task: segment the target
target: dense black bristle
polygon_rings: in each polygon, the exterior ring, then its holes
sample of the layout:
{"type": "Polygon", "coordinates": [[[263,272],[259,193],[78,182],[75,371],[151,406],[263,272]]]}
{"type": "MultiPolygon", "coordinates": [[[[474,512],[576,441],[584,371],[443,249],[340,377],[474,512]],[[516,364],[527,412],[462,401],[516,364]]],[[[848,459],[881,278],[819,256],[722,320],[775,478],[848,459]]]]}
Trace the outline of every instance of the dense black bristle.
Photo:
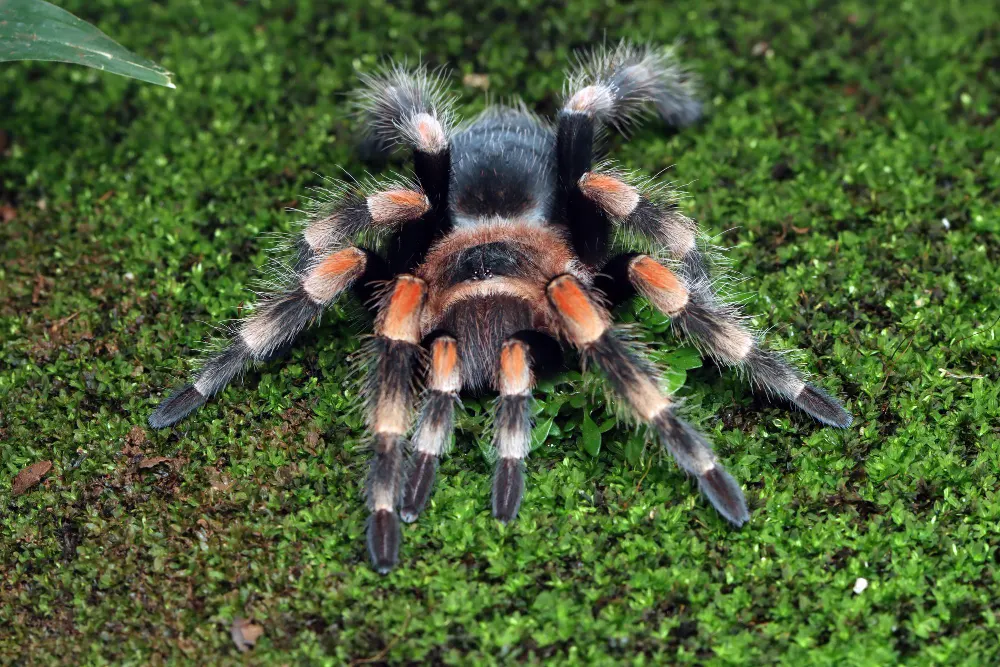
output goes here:
{"type": "Polygon", "coordinates": [[[739,485],[733,477],[721,467],[717,466],[698,477],[699,485],[702,491],[721,515],[736,526],[741,526],[749,520],[749,513],[745,499],[739,485]]]}
{"type": "Polygon", "coordinates": [[[394,511],[387,510],[379,510],[372,514],[369,520],[367,538],[369,554],[373,567],[381,574],[387,574],[393,569],[397,562],[400,542],[400,526],[398,518],[394,511]]]}
{"type": "Polygon", "coordinates": [[[812,385],[807,384],[793,401],[795,405],[809,414],[822,423],[841,428],[847,428],[853,423],[853,418],[839,402],[824,391],[812,385]]]}
{"type": "Polygon", "coordinates": [[[512,521],[518,513],[525,487],[522,460],[513,458],[503,458],[498,461],[496,466],[492,492],[493,516],[504,523],[512,521]]]}
{"type": "Polygon", "coordinates": [[[705,438],[687,423],[666,410],[653,421],[662,442],[672,454],[680,467],[695,475],[703,492],[717,510],[728,520],[739,527],[749,519],[745,498],[737,482],[722,466],[715,462],[709,443],[705,438]]]}
{"type": "Polygon", "coordinates": [[[199,393],[193,384],[188,384],[176,391],[169,397],[162,402],[148,420],[151,427],[159,429],[175,424],[206,402],[207,398],[199,393]]]}
{"type": "Polygon", "coordinates": [[[438,461],[438,457],[424,452],[416,452],[412,458],[411,465],[403,497],[402,508],[400,513],[402,520],[408,523],[414,522],[422,512],[433,488],[438,461]]]}
{"type": "Polygon", "coordinates": [[[631,263],[639,253],[628,252],[617,255],[606,262],[601,268],[593,283],[594,290],[602,294],[608,307],[612,308],[621,304],[635,296],[638,291],[629,279],[628,271],[631,263]]]}

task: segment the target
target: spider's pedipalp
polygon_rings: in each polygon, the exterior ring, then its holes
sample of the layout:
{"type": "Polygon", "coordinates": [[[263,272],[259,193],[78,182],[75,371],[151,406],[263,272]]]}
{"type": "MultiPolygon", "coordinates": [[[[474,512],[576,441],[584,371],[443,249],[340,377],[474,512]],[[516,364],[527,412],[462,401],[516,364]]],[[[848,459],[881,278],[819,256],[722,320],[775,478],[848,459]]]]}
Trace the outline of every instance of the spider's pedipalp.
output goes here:
{"type": "Polygon", "coordinates": [[[672,412],[672,401],[660,389],[656,372],[651,363],[618,335],[610,325],[610,318],[601,305],[594,300],[574,276],[562,275],[550,282],[547,293],[557,325],[572,345],[578,349],[587,365],[595,365],[603,372],[613,393],[623,399],[636,419],[654,429],[663,445],[671,454],[681,468],[697,477],[700,487],[713,505],[726,519],[738,526],[746,522],[749,516],[744,497],[738,485],[717,460],[707,440],[672,412]]]}
{"type": "Polygon", "coordinates": [[[365,273],[367,254],[361,249],[349,247],[329,255],[296,276],[295,282],[283,291],[265,297],[250,316],[239,325],[225,348],[209,358],[198,372],[195,380],[163,401],[148,420],[153,428],[163,428],[178,422],[211,397],[223,390],[250,362],[265,361],[276,351],[293,339],[322,313],[323,309],[328,306],[365,273]]]}
{"type": "Polygon", "coordinates": [[[387,573],[395,565],[398,555],[400,529],[396,508],[400,498],[404,451],[415,395],[415,372],[421,358],[420,337],[420,317],[427,291],[425,282],[411,275],[400,275],[387,287],[376,322],[376,335],[372,341],[373,363],[369,371],[366,389],[368,404],[368,425],[373,434],[375,455],[369,472],[368,503],[373,515],[368,525],[368,540],[369,554],[374,567],[381,573],[387,573]]]}
{"type": "Polygon", "coordinates": [[[454,410],[459,401],[459,393],[461,389],[461,364],[458,342],[449,334],[435,337],[430,346],[430,356],[426,390],[415,430],[411,439],[413,452],[403,496],[400,514],[403,520],[409,523],[415,521],[424,508],[431,492],[440,457],[448,449],[453,433],[454,410]]]}
{"type": "Polygon", "coordinates": [[[721,363],[745,371],[753,383],[788,400],[821,422],[843,428],[850,425],[852,418],[840,404],[825,392],[807,383],[800,372],[774,352],[761,348],[758,335],[745,324],[745,319],[736,306],[723,302],[707,282],[676,275],[661,263],[646,255],[628,254],[610,261],[599,286],[608,285],[608,290],[619,302],[637,293],[648,299],[655,308],[670,318],[674,327],[707,354],[721,363]]]}
{"type": "Polygon", "coordinates": [[[652,106],[664,121],[678,127],[689,125],[700,117],[702,106],[697,97],[697,83],[692,74],[678,62],[673,48],[640,47],[623,40],[614,49],[600,48],[580,58],[577,69],[568,77],[564,112],[585,114],[623,130],[643,113],[648,106],[652,106]]]}
{"type": "Polygon", "coordinates": [[[492,493],[493,516],[504,523],[515,519],[524,493],[524,460],[530,451],[531,443],[531,392],[534,385],[534,376],[531,366],[531,355],[527,345],[522,339],[512,338],[504,342],[500,352],[500,360],[497,382],[499,390],[493,425],[493,450],[497,456],[492,493]]]}

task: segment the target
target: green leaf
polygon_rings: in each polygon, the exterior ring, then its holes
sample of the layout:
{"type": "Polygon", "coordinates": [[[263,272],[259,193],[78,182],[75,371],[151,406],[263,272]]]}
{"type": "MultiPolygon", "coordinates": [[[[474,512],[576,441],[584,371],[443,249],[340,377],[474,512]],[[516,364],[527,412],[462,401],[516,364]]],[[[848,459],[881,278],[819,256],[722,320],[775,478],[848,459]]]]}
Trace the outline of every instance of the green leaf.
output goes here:
{"type": "Polygon", "coordinates": [[[31,60],[67,62],[86,66],[174,89],[171,73],[154,63],[132,53],[115,42],[95,27],[56,6],[42,0],[0,0],[0,61],[31,60]]]}
{"type": "Polygon", "coordinates": [[[589,415],[585,411],[581,427],[582,433],[582,443],[585,450],[593,456],[596,457],[600,452],[602,440],[602,435],[601,431],[589,415]]]}
{"type": "Polygon", "coordinates": [[[645,449],[646,443],[644,439],[639,434],[633,434],[626,443],[625,452],[625,457],[628,463],[634,466],[638,465],[641,461],[645,449]]]}
{"type": "Polygon", "coordinates": [[[553,428],[554,421],[553,418],[549,418],[543,420],[536,424],[532,432],[532,443],[531,448],[535,449],[543,445],[553,428]]]}
{"type": "Polygon", "coordinates": [[[701,367],[703,364],[703,359],[696,349],[692,347],[683,347],[661,355],[659,360],[663,363],[680,370],[688,370],[701,367]]]}

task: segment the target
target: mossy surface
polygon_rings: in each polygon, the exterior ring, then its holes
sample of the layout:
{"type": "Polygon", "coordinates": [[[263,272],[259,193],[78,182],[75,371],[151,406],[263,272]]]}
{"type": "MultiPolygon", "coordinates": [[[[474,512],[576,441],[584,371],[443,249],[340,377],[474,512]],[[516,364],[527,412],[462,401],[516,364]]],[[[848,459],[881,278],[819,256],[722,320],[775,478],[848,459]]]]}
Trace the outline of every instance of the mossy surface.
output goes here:
{"type": "MultiPolygon", "coordinates": [[[[73,0],[64,7],[177,74],[175,91],[64,64],[0,64],[0,662],[29,663],[301,663],[795,664],[997,664],[1000,660],[1000,413],[997,364],[1000,305],[1000,66],[1000,11],[993,2],[810,3],[662,2],[342,2],[207,3],[73,0]],[[753,520],[741,530],[731,530],[673,465],[659,463],[626,426],[610,426],[611,408],[562,382],[545,386],[538,399],[548,437],[529,459],[527,496],[516,524],[499,526],[489,514],[490,467],[480,448],[490,402],[468,400],[453,454],[443,462],[430,508],[418,523],[405,527],[400,566],[383,578],[366,565],[363,490],[367,457],[346,360],[359,338],[347,308],[337,308],[283,360],[256,371],[175,428],[155,433],[145,423],[164,391],[183,380],[214,324],[236,316],[275,242],[268,234],[293,230],[293,208],[323,176],[363,175],[345,93],[383,57],[452,65],[465,116],[483,108],[484,92],[463,85],[463,74],[487,74],[491,96],[519,94],[534,111],[553,114],[570,53],[605,38],[684,39],[680,52],[706,82],[708,116],[693,128],[671,135],[652,123],[609,148],[622,163],[684,184],[687,211],[725,247],[753,318],[780,348],[796,347],[823,387],[844,397],[857,420],[846,432],[822,428],[709,364],[675,375],[686,416],[708,434],[749,497],[753,520]],[[251,618],[265,629],[253,653],[238,655],[228,632],[234,617],[251,618]],[[55,465],[41,483],[20,496],[10,492],[17,471],[46,459],[55,465]],[[141,468],[154,455],[176,460],[141,468]]],[[[682,367],[693,365],[661,320],[637,304],[623,314],[646,325],[682,367]]]]}

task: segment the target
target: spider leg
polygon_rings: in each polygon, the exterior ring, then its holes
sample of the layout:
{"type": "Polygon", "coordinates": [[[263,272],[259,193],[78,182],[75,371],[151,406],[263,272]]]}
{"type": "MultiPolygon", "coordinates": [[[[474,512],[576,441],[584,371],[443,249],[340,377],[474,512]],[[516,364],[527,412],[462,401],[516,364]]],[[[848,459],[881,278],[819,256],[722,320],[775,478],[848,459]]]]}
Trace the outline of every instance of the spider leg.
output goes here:
{"type": "Polygon", "coordinates": [[[697,229],[695,222],[681,213],[676,202],[668,197],[655,199],[616,174],[597,171],[589,171],[581,176],[577,183],[584,197],[591,201],[613,221],[615,226],[628,233],[651,239],[655,246],[666,248],[672,257],[682,263],[686,273],[694,279],[710,281],[708,266],[696,243],[697,229]]]}
{"type": "Polygon", "coordinates": [[[609,124],[622,131],[652,108],[663,121],[671,125],[681,127],[691,124],[701,116],[702,107],[697,98],[697,81],[679,62],[672,48],[640,47],[623,40],[614,49],[600,48],[579,59],[577,68],[568,77],[565,110],[590,116],[602,123],[609,124]]]}
{"type": "Polygon", "coordinates": [[[190,384],[185,385],[163,401],[149,418],[150,425],[155,428],[164,428],[177,422],[225,388],[251,361],[263,361],[292,340],[313,321],[349,287],[365,274],[369,261],[369,253],[356,247],[347,247],[312,263],[309,268],[298,273],[292,283],[284,290],[265,297],[250,316],[239,325],[228,345],[220,352],[209,358],[190,384]]]}
{"type": "Polygon", "coordinates": [[[367,193],[359,189],[345,190],[337,200],[333,210],[317,216],[308,222],[296,242],[298,253],[296,269],[301,271],[317,258],[324,256],[359,233],[367,231],[378,233],[393,230],[407,222],[418,220],[431,209],[431,202],[424,192],[404,185],[389,186],[384,189],[367,193]]]}
{"type": "Polygon", "coordinates": [[[386,246],[387,260],[393,272],[411,271],[423,257],[431,244],[448,226],[447,205],[451,168],[450,140],[453,99],[444,93],[445,83],[442,75],[430,73],[423,67],[410,70],[395,65],[375,74],[362,77],[365,87],[360,96],[360,105],[367,118],[369,129],[376,142],[384,146],[402,144],[412,148],[415,174],[430,203],[430,207],[420,224],[401,228],[386,246]]]}
{"type": "Polygon", "coordinates": [[[611,224],[605,211],[584,194],[579,181],[592,167],[595,136],[605,124],[622,131],[651,105],[663,120],[675,126],[688,125],[700,116],[701,106],[696,98],[694,81],[676,60],[671,49],[638,48],[624,41],[612,49],[600,49],[580,60],[578,67],[568,78],[565,102],[557,121],[556,152],[558,183],[555,214],[569,227],[576,252],[584,263],[592,266],[600,262],[605,256],[611,224]]]}
{"type": "Polygon", "coordinates": [[[519,338],[511,338],[504,342],[501,349],[498,376],[499,397],[496,404],[493,427],[492,447],[497,456],[492,492],[493,516],[506,524],[516,517],[524,493],[524,459],[530,451],[532,422],[531,407],[531,392],[535,382],[529,345],[519,338]]]}
{"type": "Polygon", "coordinates": [[[420,316],[426,296],[426,283],[411,275],[399,275],[386,293],[376,323],[376,333],[371,346],[373,361],[367,379],[368,425],[373,435],[374,458],[371,465],[368,484],[368,505],[372,513],[367,530],[367,543],[372,564],[381,574],[390,571],[397,561],[400,538],[400,528],[396,508],[401,495],[400,486],[403,469],[403,456],[415,395],[414,376],[421,358],[420,337],[420,316]]]}
{"type": "Polygon", "coordinates": [[[641,254],[625,254],[611,260],[596,285],[600,289],[604,289],[613,302],[620,302],[637,293],[647,298],[655,308],[670,318],[675,329],[688,337],[700,348],[722,364],[737,367],[746,371],[752,383],[781,396],[825,424],[845,428],[851,424],[852,417],[835,398],[804,380],[801,374],[778,355],[761,347],[757,335],[744,324],[744,318],[734,306],[723,303],[707,282],[684,280],[651,257],[641,254]]]}
{"type": "Polygon", "coordinates": [[[461,363],[457,341],[449,335],[442,335],[433,339],[430,345],[430,358],[426,390],[415,430],[411,440],[413,451],[402,503],[401,518],[408,523],[415,521],[424,508],[432,490],[439,459],[450,443],[453,431],[454,408],[459,402],[459,393],[461,389],[461,363]]]}
{"type": "Polygon", "coordinates": [[[668,449],[680,467],[697,478],[701,489],[719,512],[728,520],[739,527],[750,518],[740,486],[717,460],[707,440],[693,428],[673,414],[671,399],[660,391],[655,371],[649,362],[620,338],[611,327],[609,313],[593,299],[575,277],[566,274],[552,279],[547,288],[547,295],[556,325],[566,339],[581,352],[585,365],[594,364],[603,371],[613,392],[623,399],[637,419],[655,430],[661,443],[668,449]]]}

